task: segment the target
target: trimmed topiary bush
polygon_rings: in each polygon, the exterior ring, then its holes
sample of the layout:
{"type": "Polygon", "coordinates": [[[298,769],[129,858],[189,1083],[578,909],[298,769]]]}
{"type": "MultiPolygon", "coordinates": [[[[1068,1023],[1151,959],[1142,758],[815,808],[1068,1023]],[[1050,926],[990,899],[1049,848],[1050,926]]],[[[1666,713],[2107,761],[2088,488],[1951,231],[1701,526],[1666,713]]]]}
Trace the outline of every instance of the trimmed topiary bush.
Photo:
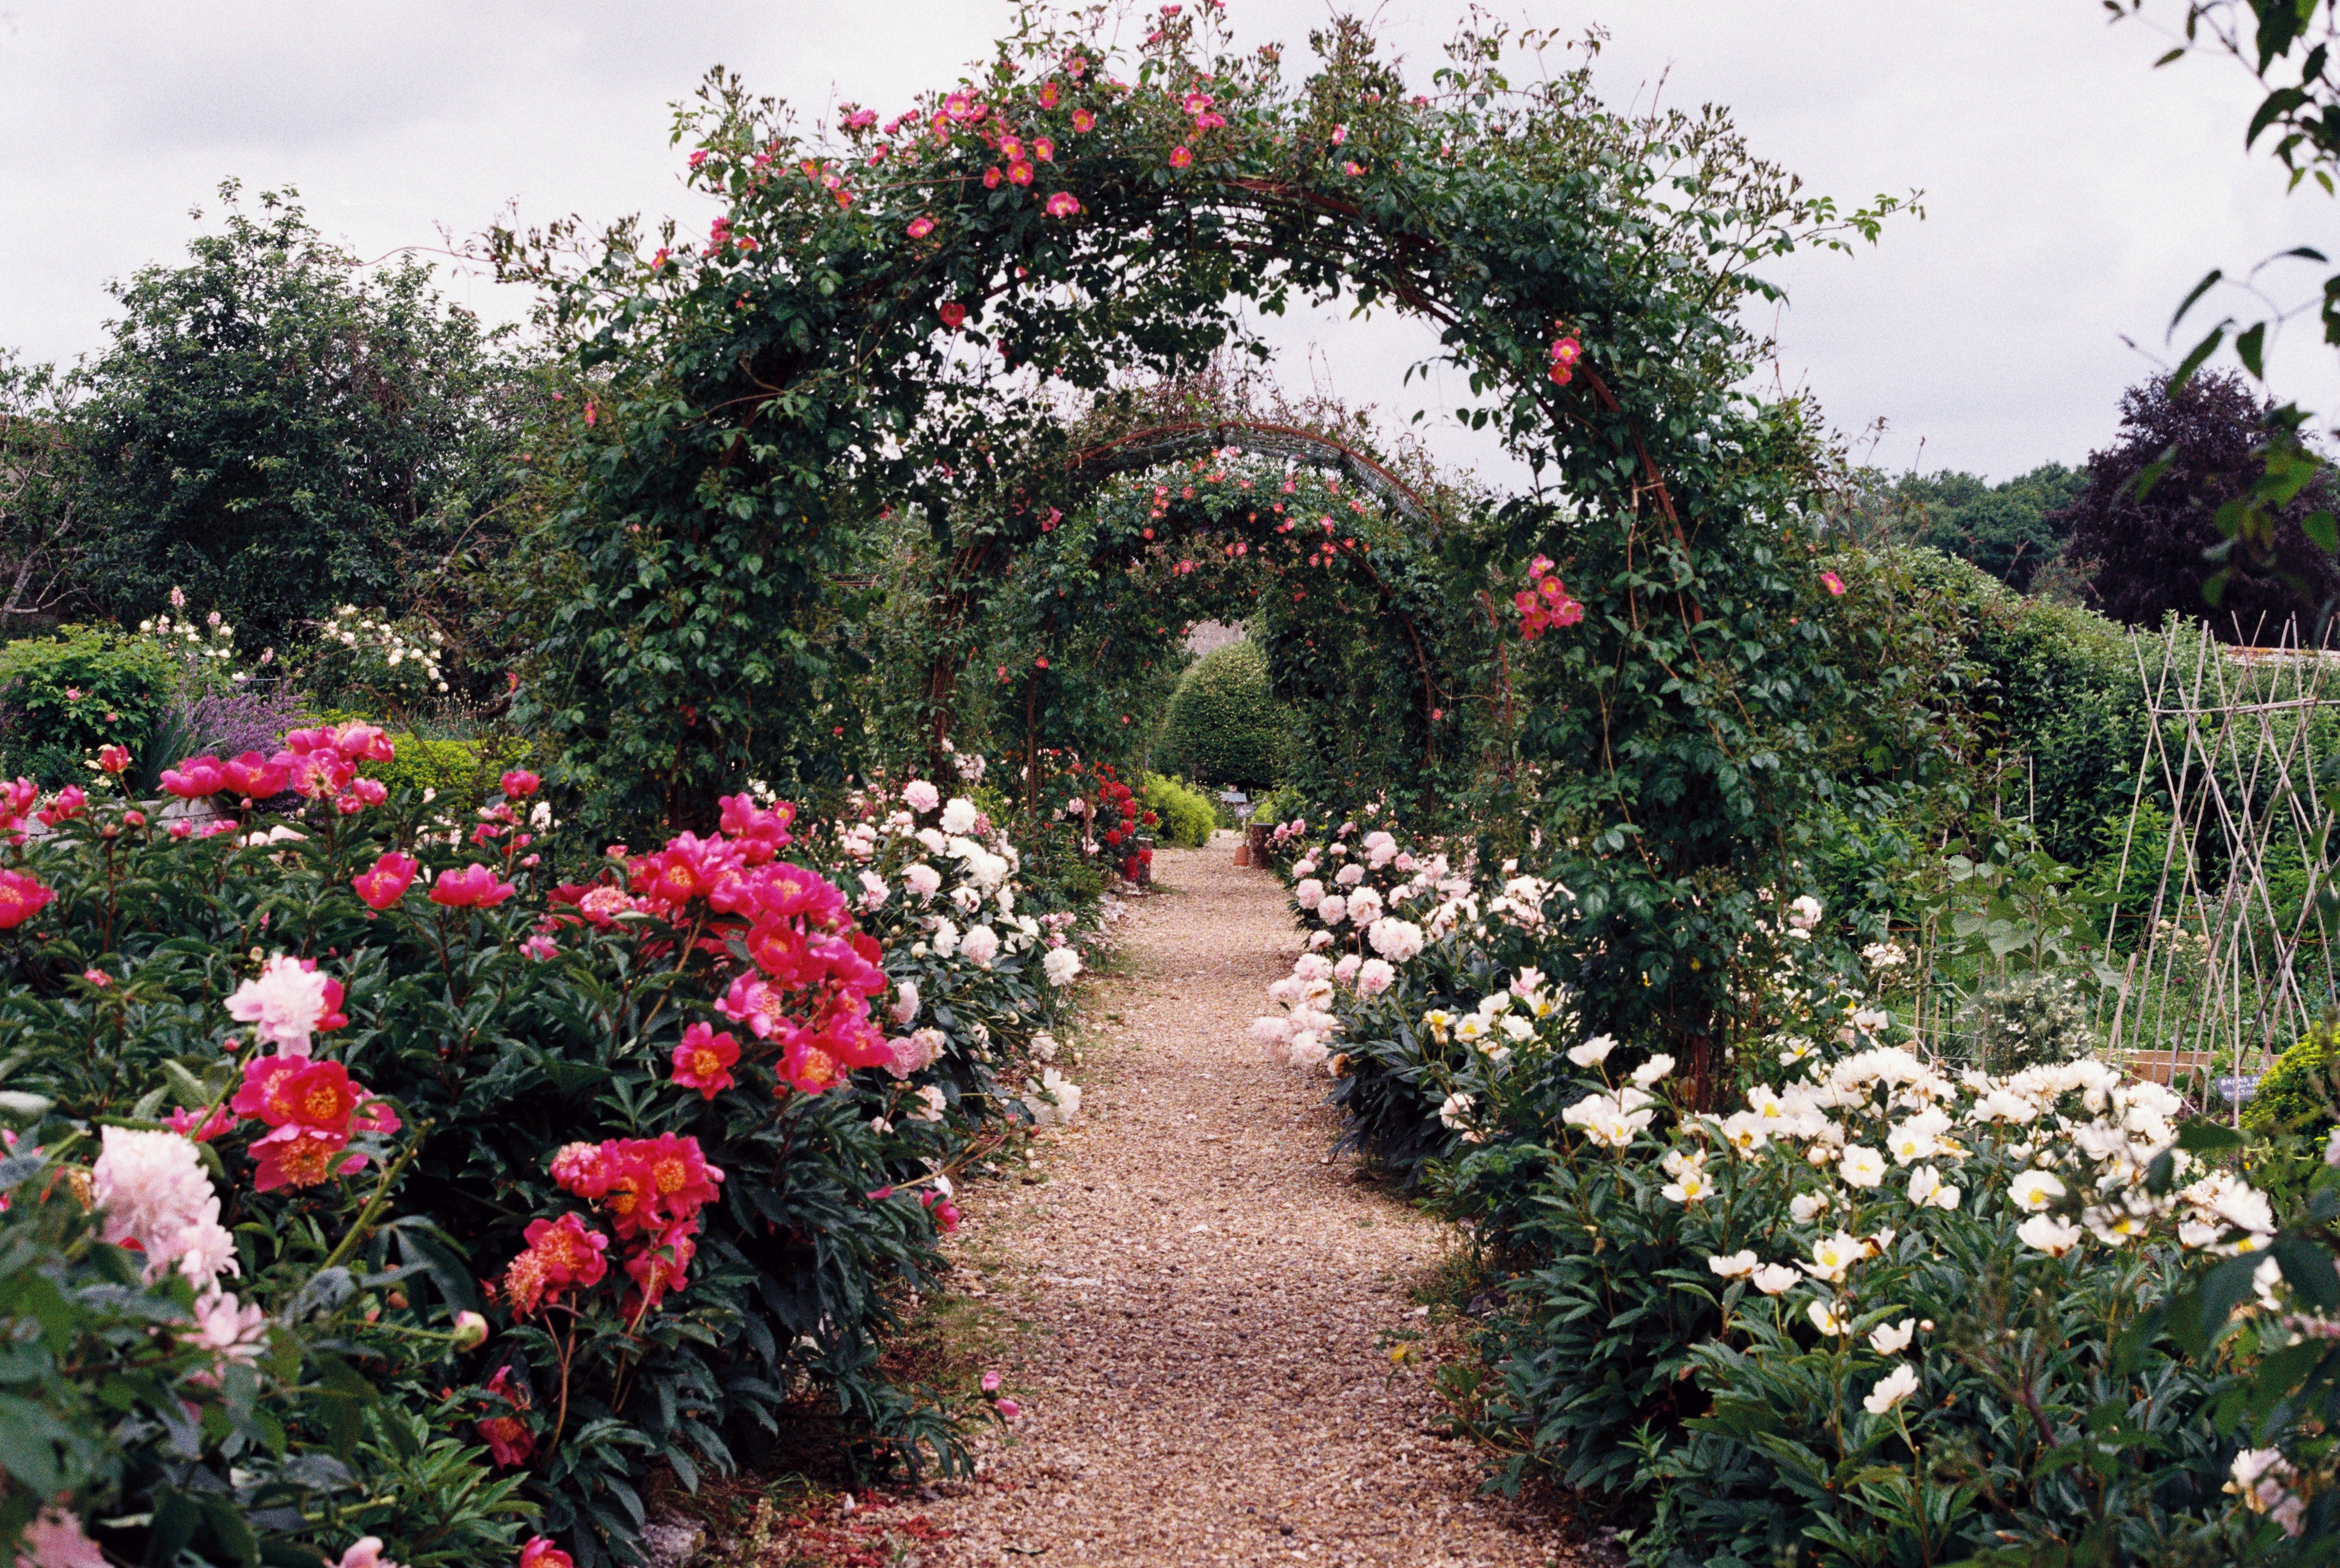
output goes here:
{"type": "Polygon", "coordinates": [[[1145,774],[1143,779],[1142,797],[1145,806],[1159,818],[1158,837],[1163,842],[1184,848],[1199,848],[1207,843],[1215,826],[1216,815],[1211,799],[1181,780],[1158,774],[1145,774]]]}
{"type": "Polygon", "coordinates": [[[1280,779],[1283,746],[1294,725],[1290,714],[1271,696],[1264,650],[1247,640],[1215,650],[1188,670],[1173,694],[1163,730],[1163,760],[1201,783],[1269,788],[1280,779]]]}

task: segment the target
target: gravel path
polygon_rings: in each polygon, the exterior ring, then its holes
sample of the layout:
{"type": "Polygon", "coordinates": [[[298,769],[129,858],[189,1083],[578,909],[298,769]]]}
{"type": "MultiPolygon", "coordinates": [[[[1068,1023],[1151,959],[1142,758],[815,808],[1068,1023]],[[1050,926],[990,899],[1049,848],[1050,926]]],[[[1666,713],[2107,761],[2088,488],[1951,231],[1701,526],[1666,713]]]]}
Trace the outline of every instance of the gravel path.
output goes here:
{"type": "Polygon", "coordinates": [[[1443,1226],[1354,1179],[1348,1159],[1327,1160],[1339,1126],[1321,1100],[1324,1083],[1268,1062],[1245,1032],[1268,983],[1287,971],[1299,946],[1274,878],[1231,866],[1233,839],[1225,834],[1202,852],[1156,851],[1157,877],[1171,891],[1141,903],[1122,927],[1126,971],[1095,984],[1081,1125],[1041,1136],[1031,1186],[984,1189],[961,1243],[962,1275],[980,1268],[991,1300],[1020,1325],[1003,1374],[1026,1413],[1011,1434],[988,1442],[984,1478],[926,1510],[953,1538],[910,1560],[928,1568],[1030,1563],[1077,1565],[1304,1563],[1530,1568],[1573,1561],[1549,1523],[1476,1494],[1476,1455],[1467,1443],[1440,1438],[1443,1410],[1420,1365],[1393,1372],[1385,1334],[1423,1327],[1407,1293],[1443,1255],[1443,1226]]]}

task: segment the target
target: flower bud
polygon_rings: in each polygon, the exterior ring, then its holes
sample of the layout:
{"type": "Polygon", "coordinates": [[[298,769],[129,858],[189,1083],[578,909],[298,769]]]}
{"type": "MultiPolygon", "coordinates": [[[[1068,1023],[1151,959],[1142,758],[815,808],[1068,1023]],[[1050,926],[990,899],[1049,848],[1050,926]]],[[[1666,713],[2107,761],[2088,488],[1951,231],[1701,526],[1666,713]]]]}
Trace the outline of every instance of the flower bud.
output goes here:
{"type": "Polygon", "coordinates": [[[479,1313],[466,1310],[456,1315],[453,1339],[454,1348],[460,1351],[470,1351],[481,1345],[489,1336],[490,1329],[487,1320],[479,1313]]]}

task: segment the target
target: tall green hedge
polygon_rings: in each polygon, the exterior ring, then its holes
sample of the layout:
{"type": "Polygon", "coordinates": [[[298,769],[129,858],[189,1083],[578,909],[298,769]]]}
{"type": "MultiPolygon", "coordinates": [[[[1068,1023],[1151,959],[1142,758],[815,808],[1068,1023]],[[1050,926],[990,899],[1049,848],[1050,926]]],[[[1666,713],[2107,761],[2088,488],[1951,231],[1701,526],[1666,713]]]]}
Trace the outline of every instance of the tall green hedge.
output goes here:
{"type": "Polygon", "coordinates": [[[2149,726],[2131,632],[2089,610],[2018,594],[1970,563],[1920,548],[1910,551],[1912,586],[1948,597],[1960,610],[1968,655],[1979,670],[1981,687],[1970,699],[1988,717],[1981,732],[2007,765],[1998,781],[2002,806],[2009,816],[2031,816],[2046,849],[2067,864],[2084,864],[2098,852],[2100,829],[2107,819],[2127,819],[2149,726]]]}
{"type": "Polygon", "coordinates": [[[1187,670],[1171,698],[1155,760],[1205,784],[1272,788],[1281,779],[1283,749],[1294,725],[1290,714],[1271,696],[1264,650],[1247,640],[1216,650],[1187,670]]]}

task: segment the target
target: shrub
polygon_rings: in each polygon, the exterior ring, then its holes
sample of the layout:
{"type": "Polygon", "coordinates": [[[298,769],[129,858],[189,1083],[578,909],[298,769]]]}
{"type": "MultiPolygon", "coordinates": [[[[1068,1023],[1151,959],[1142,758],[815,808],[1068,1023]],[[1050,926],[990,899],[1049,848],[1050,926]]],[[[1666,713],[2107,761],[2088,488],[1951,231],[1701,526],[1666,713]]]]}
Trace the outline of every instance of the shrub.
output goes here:
{"type": "Polygon", "coordinates": [[[1264,650],[1245,640],[1215,650],[1189,668],[1175,690],[1165,719],[1162,743],[1165,762],[1201,783],[1269,788],[1280,779],[1282,749],[1292,729],[1291,715],[1270,695],[1264,650]]]}
{"type": "MultiPolygon", "coordinates": [[[[130,1423],[67,1499],[126,1561],[176,1560],[181,1493],[229,1559],[330,1559],[366,1523],[403,1563],[507,1560],[523,1504],[588,1564],[635,1553],[644,1468],[668,1468],[688,1486],[812,1425],[825,1452],[858,1463],[955,1465],[964,1453],[960,1419],[938,1394],[889,1385],[877,1368],[892,1291],[930,1279],[936,1225],[953,1221],[943,1176],[971,1116],[1022,1116],[1017,1047],[1058,1011],[1076,963],[1053,958],[1069,920],[1006,917],[983,953],[927,930],[928,910],[1016,898],[1013,850],[955,802],[959,850],[923,898],[906,872],[927,850],[905,829],[821,830],[790,847],[786,812],[729,803],[723,837],[595,867],[588,881],[554,887],[508,806],[469,840],[429,830],[413,796],[345,815],[332,797],[380,732],[353,729],[293,737],[311,791],[292,819],[182,817],[167,831],[153,801],[54,802],[55,833],[15,845],[0,885],[0,1034],[10,1052],[8,1113],[44,1152],[16,1201],[69,1252],[93,1142],[134,1127],[179,1150],[224,1231],[204,1280],[232,1265],[242,1299],[221,1322],[271,1345],[223,1378],[224,1412],[203,1440],[243,1445],[215,1476],[144,1465],[134,1446],[195,1441],[166,1409],[158,1437],[130,1423]],[[278,1097],[275,1074],[312,1071],[332,1081],[278,1097]],[[889,1043],[868,1014],[874,994],[907,1037],[889,1043]],[[456,1315],[484,1313],[485,1347],[456,1315]]],[[[34,1459],[43,1427],[15,1404],[0,1411],[1,1536],[61,1490],[34,1459]]],[[[170,1325],[195,1308],[194,1292],[175,1283],[164,1301],[92,1301],[170,1325]]]]}
{"type": "Polygon", "coordinates": [[[442,669],[443,634],[419,619],[396,620],[383,611],[343,604],[321,623],[315,642],[303,657],[302,677],[322,698],[404,719],[435,707],[450,688],[442,669]]]}
{"type": "Polygon", "coordinates": [[[2263,1133],[2282,1130],[2320,1135],[2334,1126],[2335,1094],[2340,1094],[2340,1025],[2327,1019],[2315,1026],[2284,1052],[2263,1078],[2256,1097],[2242,1110],[2243,1125],[2263,1133]]]}
{"type": "Polygon", "coordinates": [[[1166,842],[1184,848],[1200,848],[1208,842],[1216,824],[1216,810],[1208,796],[1176,779],[1152,773],[1144,775],[1142,797],[1145,807],[1159,817],[1159,836],[1166,842]]]}
{"type": "Polygon", "coordinates": [[[529,766],[535,752],[530,741],[514,737],[495,737],[478,739],[433,739],[409,733],[392,735],[397,754],[391,761],[368,761],[362,770],[394,791],[431,792],[438,813],[469,813],[500,790],[499,779],[505,770],[529,766]]]}
{"type": "Polygon", "coordinates": [[[86,781],[83,759],[105,743],[120,743],[138,752],[181,685],[180,663],[158,643],[103,628],[67,625],[48,637],[13,641],[0,648],[0,717],[11,770],[21,770],[49,785],[86,781]]]}
{"type": "Polygon", "coordinates": [[[1982,990],[1961,1019],[1972,1041],[1975,1063],[1992,1073],[2008,1074],[2032,1067],[2055,1065],[2092,1055],[2096,1042],[2087,1006],[2082,999],[2077,979],[2048,971],[2020,974],[1982,990]]]}

